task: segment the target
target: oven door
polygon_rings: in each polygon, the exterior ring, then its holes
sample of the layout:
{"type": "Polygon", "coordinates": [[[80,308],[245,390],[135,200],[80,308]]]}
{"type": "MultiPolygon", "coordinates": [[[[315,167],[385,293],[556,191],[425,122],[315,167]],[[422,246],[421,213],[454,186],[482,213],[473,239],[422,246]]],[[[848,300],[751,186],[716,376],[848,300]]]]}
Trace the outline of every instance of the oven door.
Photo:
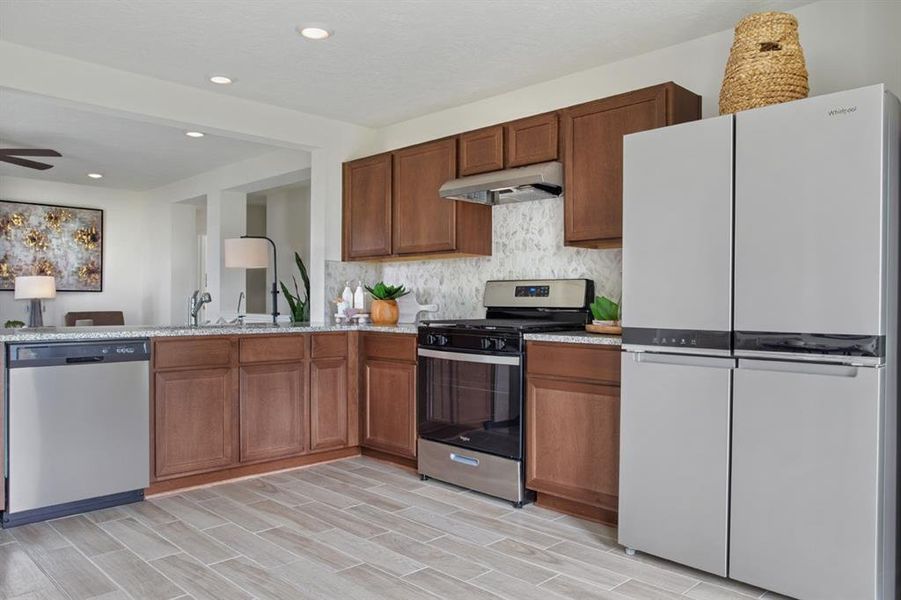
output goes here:
{"type": "Polygon", "coordinates": [[[518,460],[522,458],[522,396],[522,374],[520,355],[493,355],[420,348],[418,376],[418,433],[421,438],[518,460]]]}

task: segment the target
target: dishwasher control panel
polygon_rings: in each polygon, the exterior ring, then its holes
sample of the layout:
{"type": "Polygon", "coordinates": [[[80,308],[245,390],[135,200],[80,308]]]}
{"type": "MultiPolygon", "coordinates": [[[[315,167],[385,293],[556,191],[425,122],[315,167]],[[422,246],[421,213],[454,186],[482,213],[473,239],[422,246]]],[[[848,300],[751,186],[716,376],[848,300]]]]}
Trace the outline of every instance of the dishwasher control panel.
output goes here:
{"type": "Polygon", "coordinates": [[[150,357],[150,344],[148,339],[127,340],[29,343],[8,345],[7,364],[10,369],[27,367],[121,362],[148,361],[150,357]]]}

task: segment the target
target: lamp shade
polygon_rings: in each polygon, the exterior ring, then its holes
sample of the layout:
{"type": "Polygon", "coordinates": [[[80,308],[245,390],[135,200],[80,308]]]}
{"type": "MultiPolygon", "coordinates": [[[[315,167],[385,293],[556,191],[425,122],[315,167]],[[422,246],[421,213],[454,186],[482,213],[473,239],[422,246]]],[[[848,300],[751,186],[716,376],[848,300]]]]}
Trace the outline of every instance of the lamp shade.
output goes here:
{"type": "Polygon", "coordinates": [[[55,279],[51,276],[17,276],[15,280],[14,299],[48,299],[55,298],[56,294],[55,279]]]}
{"type": "Polygon", "coordinates": [[[228,268],[267,268],[269,265],[269,242],[264,238],[234,238],[224,240],[224,246],[225,266],[228,268]]]}

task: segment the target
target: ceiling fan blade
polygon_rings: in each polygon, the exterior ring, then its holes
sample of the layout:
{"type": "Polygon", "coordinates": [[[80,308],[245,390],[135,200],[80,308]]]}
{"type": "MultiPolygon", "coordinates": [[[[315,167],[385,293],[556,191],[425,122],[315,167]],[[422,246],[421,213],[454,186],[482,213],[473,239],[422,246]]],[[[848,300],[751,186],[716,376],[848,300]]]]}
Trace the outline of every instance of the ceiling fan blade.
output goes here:
{"type": "Polygon", "coordinates": [[[46,170],[52,168],[53,165],[30,160],[17,158],[12,156],[5,156],[0,153],[0,162],[5,162],[24,167],[40,170],[46,170]]]}
{"type": "Polygon", "coordinates": [[[61,157],[62,155],[57,151],[50,149],[17,148],[0,148],[0,155],[13,156],[31,156],[54,157],[61,157]]]}

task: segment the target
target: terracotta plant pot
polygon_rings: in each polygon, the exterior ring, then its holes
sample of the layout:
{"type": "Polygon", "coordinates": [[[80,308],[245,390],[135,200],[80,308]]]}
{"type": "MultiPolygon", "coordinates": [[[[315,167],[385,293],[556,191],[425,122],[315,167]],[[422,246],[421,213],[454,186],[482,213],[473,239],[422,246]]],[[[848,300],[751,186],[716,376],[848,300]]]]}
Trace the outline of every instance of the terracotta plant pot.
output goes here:
{"type": "Polygon", "coordinates": [[[383,300],[373,299],[370,310],[372,323],[378,325],[393,325],[398,322],[399,312],[396,300],[383,300]]]}

